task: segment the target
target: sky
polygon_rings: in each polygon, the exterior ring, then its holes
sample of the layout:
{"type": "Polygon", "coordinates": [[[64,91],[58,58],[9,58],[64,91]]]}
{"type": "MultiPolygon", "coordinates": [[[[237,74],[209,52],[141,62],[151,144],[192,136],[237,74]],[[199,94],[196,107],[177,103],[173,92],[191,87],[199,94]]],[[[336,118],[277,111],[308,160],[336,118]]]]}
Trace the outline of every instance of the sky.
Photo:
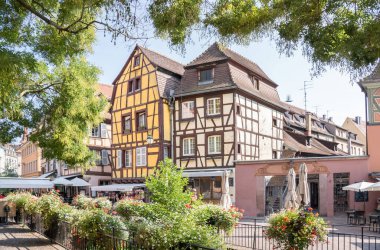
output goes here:
{"type": "MultiPolygon", "coordinates": [[[[303,92],[304,81],[308,81],[307,98],[307,110],[318,114],[318,116],[326,115],[332,118],[337,125],[342,125],[346,117],[350,117],[361,116],[364,121],[365,117],[365,102],[364,95],[357,84],[350,82],[350,78],[347,74],[343,74],[333,69],[328,69],[319,76],[312,78],[311,73],[312,66],[302,54],[300,50],[295,52],[292,56],[281,55],[277,50],[274,42],[265,39],[258,42],[253,42],[248,46],[243,46],[233,45],[228,47],[258,64],[271,79],[279,85],[277,89],[280,97],[284,102],[289,94],[293,100],[292,104],[299,107],[304,108],[304,90],[303,92]]],[[[101,69],[100,82],[111,84],[118,74],[128,58],[134,47],[131,43],[126,44],[120,40],[115,44],[111,41],[110,37],[104,37],[103,32],[97,35],[97,41],[94,47],[93,54],[89,56],[89,61],[101,69]]],[[[193,42],[186,45],[186,53],[171,50],[167,41],[156,39],[151,39],[143,44],[145,47],[164,55],[183,64],[187,64],[194,59],[211,45],[216,40],[208,39],[205,41],[193,37],[193,42]]]]}

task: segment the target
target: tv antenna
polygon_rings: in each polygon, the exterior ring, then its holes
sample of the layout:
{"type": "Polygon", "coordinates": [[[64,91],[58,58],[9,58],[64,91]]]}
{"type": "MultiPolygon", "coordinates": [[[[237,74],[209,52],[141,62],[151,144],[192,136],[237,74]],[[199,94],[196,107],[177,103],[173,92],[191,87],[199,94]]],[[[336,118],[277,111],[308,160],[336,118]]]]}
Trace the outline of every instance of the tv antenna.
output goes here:
{"type": "Polygon", "coordinates": [[[299,89],[305,92],[304,93],[304,100],[305,112],[307,112],[307,90],[313,87],[312,86],[310,79],[309,81],[304,81],[304,85],[302,89],[299,89]]]}
{"type": "Polygon", "coordinates": [[[315,108],[317,117],[318,117],[318,108],[321,106],[318,105],[316,106],[312,106],[315,108]]]}
{"type": "Polygon", "coordinates": [[[290,95],[287,95],[286,102],[288,103],[293,102],[293,100],[290,95]]]}

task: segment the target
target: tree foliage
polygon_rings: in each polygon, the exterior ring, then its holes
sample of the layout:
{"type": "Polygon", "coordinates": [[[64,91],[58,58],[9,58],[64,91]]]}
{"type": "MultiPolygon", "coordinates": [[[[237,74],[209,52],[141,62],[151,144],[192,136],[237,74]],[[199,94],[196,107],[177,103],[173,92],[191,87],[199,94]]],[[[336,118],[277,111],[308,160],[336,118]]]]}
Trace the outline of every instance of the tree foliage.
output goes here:
{"type": "Polygon", "coordinates": [[[173,47],[183,46],[189,41],[193,31],[201,31],[203,37],[215,36],[228,43],[248,44],[251,40],[268,36],[275,40],[281,53],[291,54],[297,47],[301,47],[304,53],[315,66],[315,72],[319,73],[328,65],[344,70],[354,76],[367,70],[380,59],[380,26],[379,22],[380,2],[376,0],[313,0],[309,1],[293,0],[152,0],[148,1],[136,0],[0,0],[0,143],[6,143],[22,134],[23,128],[28,127],[33,133],[30,139],[42,146],[45,158],[54,158],[64,161],[70,165],[78,164],[85,165],[92,156],[85,145],[88,129],[101,121],[100,113],[105,107],[105,100],[97,97],[95,87],[99,71],[87,62],[85,58],[91,50],[97,30],[110,34],[114,42],[119,37],[124,37],[127,42],[148,38],[153,27],[154,34],[168,40],[173,47]]]}

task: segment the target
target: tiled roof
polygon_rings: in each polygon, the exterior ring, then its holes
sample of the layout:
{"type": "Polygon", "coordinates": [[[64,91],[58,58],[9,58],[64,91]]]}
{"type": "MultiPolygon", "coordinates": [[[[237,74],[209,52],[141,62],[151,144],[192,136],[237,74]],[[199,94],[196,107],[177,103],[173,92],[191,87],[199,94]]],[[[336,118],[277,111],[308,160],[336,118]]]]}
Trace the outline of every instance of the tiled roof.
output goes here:
{"type": "Polygon", "coordinates": [[[226,60],[231,60],[243,67],[256,74],[264,79],[268,82],[277,87],[277,84],[273,82],[259,66],[255,63],[243,56],[218,43],[215,43],[211,46],[199,56],[191,62],[184,67],[187,68],[199,65],[226,60]]]}
{"type": "Polygon", "coordinates": [[[359,84],[364,85],[368,83],[380,82],[380,61],[375,67],[371,74],[364,78],[359,83],[359,84]]]}
{"type": "Polygon", "coordinates": [[[110,98],[112,97],[113,87],[113,85],[106,84],[100,83],[98,85],[98,89],[105,97],[109,99],[110,98]]]}
{"type": "Polygon", "coordinates": [[[179,75],[183,75],[184,71],[184,68],[182,64],[175,61],[167,57],[143,47],[139,46],[138,47],[142,52],[146,56],[147,56],[150,61],[157,66],[158,66],[171,72],[175,73],[179,75]]]}
{"type": "Polygon", "coordinates": [[[306,146],[306,138],[303,134],[297,133],[293,133],[288,131],[284,131],[283,135],[284,141],[285,146],[289,148],[298,152],[311,154],[320,155],[338,155],[339,153],[331,150],[315,139],[311,139],[311,144],[310,146],[306,146]]]}

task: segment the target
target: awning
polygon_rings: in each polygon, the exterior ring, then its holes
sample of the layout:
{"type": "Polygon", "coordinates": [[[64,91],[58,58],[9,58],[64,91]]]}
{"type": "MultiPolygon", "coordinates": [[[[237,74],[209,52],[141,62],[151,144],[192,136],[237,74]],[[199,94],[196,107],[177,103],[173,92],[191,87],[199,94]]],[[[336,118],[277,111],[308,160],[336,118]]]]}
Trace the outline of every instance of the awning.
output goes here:
{"type": "Polygon", "coordinates": [[[85,181],[84,180],[77,177],[69,181],[74,185],[71,186],[78,187],[91,186],[91,184],[85,181]]]}
{"type": "Polygon", "coordinates": [[[112,185],[95,186],[91,187],[91,190],[94,191],[98,192],[101,191],[107,192],[118,191],[125,192],[132,191],[134,188],[139,187],[145,187],[145,184],[110,184],[112,185]]]}
{"type": "Polygon", "coordinates": [[[210,177],[223,176],[224,171],[184,171],[182,175],[184,176],[182,177],[210,177]]]}
{"type": "Polygon", "coordinates": [[[4,177],[0,177],[0,188],[19,189],[40,188],[53,188],[53,183],[47,178],[20,178],[4,177]]]}
{"type": "Polygon", "coordinates": [[[49,172],[42,175],[37,178],[45,178],[49,177],[57,172],[55,171],[51,171],[53,172],[49,172]]]}
{"type": "Polygon", "coordinates": [[[63,177],[60,177],[55,179],[51,182],[55,185],[71,186],[73,186],[73,182],[70,181],[63,177]]]}

